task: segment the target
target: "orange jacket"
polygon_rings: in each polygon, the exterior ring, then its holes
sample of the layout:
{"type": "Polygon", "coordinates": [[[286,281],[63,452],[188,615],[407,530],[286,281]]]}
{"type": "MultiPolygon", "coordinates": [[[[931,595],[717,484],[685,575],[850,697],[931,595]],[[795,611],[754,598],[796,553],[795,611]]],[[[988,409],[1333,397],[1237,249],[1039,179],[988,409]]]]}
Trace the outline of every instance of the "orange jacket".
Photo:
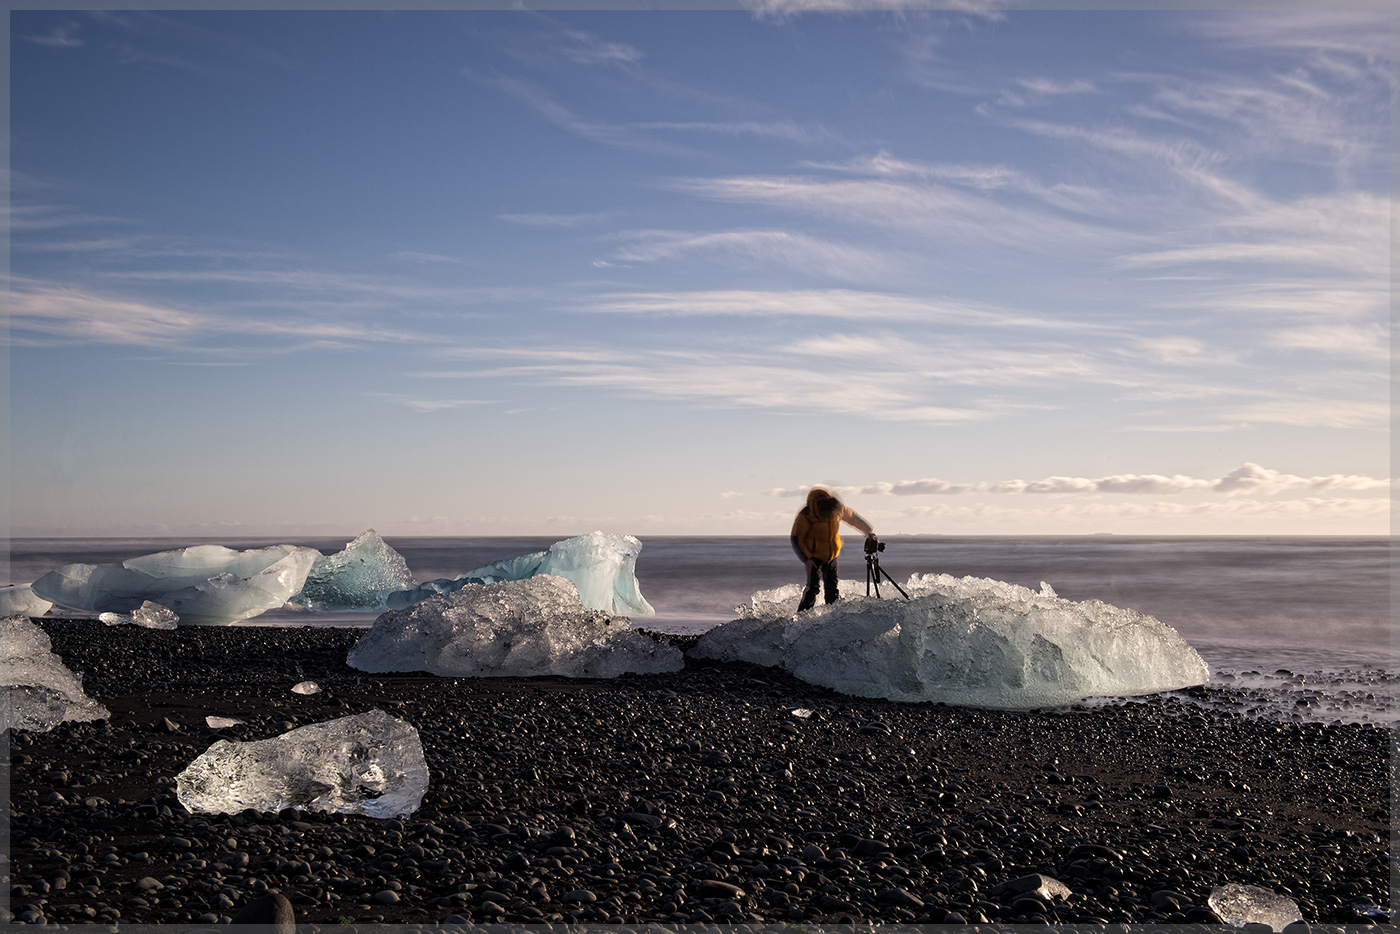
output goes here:
{"type": "Polygon", "coordinates": [[[842,540],[839,534],[839,525],[843,521],[870,534],[870,528],[864,519],[843,504],[838,512],[829,519],[818,518],[815,506],[817,500],[830,496],[828,492],[819,488],[815,488],[808,492],[807,504],[796,516],[790,536],[793,547],[800,557],[825,562],[834,561],[841,551],[842,540]]]}

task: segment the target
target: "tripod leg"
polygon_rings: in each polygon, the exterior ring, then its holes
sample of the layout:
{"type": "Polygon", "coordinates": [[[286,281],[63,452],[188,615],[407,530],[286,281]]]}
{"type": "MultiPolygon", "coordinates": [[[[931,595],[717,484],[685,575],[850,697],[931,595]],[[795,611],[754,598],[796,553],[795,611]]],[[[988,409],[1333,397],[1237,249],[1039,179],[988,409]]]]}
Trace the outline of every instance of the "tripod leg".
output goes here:
{"type": "MultiPolygon", "coordinates": [[[[889,583],[893,585],[898,592],[908,600],[910,599],[908,595],[898,583],[886,572],[881,567],[880,572],[884,574],[889,583]]],[[[878,583],[877,585],[877,593],[878,591],[878,583]]]]}

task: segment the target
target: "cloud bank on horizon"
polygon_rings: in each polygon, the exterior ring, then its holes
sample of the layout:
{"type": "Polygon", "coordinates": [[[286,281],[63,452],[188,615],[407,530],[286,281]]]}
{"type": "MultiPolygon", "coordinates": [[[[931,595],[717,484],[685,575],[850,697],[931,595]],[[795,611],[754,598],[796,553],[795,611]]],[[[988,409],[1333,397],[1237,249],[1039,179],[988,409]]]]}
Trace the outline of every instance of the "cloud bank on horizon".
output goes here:
{"type": "Polygon", "coordinates": [[[785,533],[787,519],[768,497],[796,495],[823,478],[866,478],[831,484],[889,533],[1386,534],[1389,525],[1390,19],[1377,11],[1019,11],[983,1],[924,11],[802,0],[767,0],[733,12],[14,11],[11,19],[12,177],[8,319],[12,393],[12,535],[298,533],[539,534],[609,527],[633,533],[785,533]]]}

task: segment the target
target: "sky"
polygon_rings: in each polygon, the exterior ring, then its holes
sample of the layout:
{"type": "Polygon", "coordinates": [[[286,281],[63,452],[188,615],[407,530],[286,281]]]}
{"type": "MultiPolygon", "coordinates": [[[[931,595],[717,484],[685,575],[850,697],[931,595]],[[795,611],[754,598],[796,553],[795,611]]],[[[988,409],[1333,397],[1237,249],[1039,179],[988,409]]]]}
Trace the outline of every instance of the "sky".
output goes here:
{"type": "Polygon", "coordinates": [[[384,535],[785,534],[808,487],[830,486],[883,534],[1383,535],[1389,532],[1390,121],[1392,21],[1381,11],[1040,11],[966,2],[963,10],[813,10],[797,0],[767,0],[749,8],[696,11],[12,11],[10,21],[10,535],[17,536],[350,537],[371,526],[384,535]]]}

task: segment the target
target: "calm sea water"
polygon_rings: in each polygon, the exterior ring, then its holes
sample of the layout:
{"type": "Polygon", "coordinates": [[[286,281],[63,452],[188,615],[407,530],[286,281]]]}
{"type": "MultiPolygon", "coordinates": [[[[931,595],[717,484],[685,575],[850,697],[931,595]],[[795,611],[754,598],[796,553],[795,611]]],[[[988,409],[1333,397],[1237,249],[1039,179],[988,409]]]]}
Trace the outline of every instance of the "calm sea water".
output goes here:
{"type": "MultiPolygon", "coordinates": [[[[884,570],[902,584],[913,572],[987,577],[1038,588],[1043,580],[1068,600],[1096,599],[1153,615],[1181,633],[1210,664],[1215,684],[1236,691],[1247,710],[1262,704],[1273,716],[1393,722],[1399,670],[1392,641],[1389,540],[1382,538],[1134,538],[1126,537],[1020,538],[892,536],[880,557],[884,570]]],[[[633,621],[657,632],[698,633],[733,618],[733,608],[758,591],[800,581],[801,570],[784,537],[659,537],[646,539],[636,567],[641,590],[657,611],[657,617],[633,621]]],[[[13,539],[10,582],[27,583],[64,563],[117,563],[129,557],[211,541],[192,539],[13,539]]],[[[450,578],[491,561],[548,548],[555,538],[389,538],[419,580],[450,578]]],[[[375,614],[312,614],[279,609],[247,622],[253,625],[369,625],[375,614]]],[[[850,544],[840,563],[842,578],[864,579],[865,567],[858,541],[850,544]]],[[[330,554],[345,546],[346,538],[294,540],[330,554]]],[[[239,549],[274,544],[271,540],[221,539],[217,542],[239,549]]]]}

